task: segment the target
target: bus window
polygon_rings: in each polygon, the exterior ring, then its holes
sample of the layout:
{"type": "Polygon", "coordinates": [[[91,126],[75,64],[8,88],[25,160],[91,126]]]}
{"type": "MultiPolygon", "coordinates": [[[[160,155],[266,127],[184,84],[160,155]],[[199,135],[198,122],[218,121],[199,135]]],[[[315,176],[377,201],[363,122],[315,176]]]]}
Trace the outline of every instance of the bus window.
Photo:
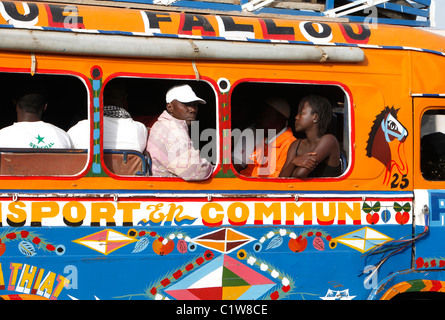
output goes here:
{"type": "MultiPolygon", "coordinates": [[[[331,133],[338,155],[336,173],[326,173],[325,177],[333,177],[338,176],[345,172],[348,164],[350,146],[349,129],[349,105],[348,98],[343,89],[337,85],[322,85],[283,83],[261,83],[245,82],[234,87],[231,99],[232,129],[232,164],[235,170],[242,176],[268,178],[278,178],[284,166],[290,146],[296,140],[295,147],[305,135],[295,129],[295,118],[298,112],[300,101],[304,98],[310,96],[323,100],[325,106],[332,111],[331,121],[326,133],[331,133]]],[[[314,166],[310,174],[320,170],[328,171],[314,166]]]]}
{"type": "Polygon", "coordinates": [[[421,130],[421,171],[424,178],[431,181],[441,181],[445,180],[445,109],[436,109],[432,110],[429,110],[422,115],[421,130]]]}
{"type": "Polygon", "coordinates": [[[74,150],[67,130],[79,120],[88,116],[88,104],[87,91],[83,82],[74,76],[64,75],[35,75],[11,73],[0,73],[0,80],[3,86],[1,100],[2,117],[0,119],[0,175],[7,176],[71,176],[82,172],[86,167],[88,156],[87,150],[74,150]]]}
{"type": "MultiPolygon", "coordinates": [[[[184,133],[191,141],[196,152],[204,161],[209,163],[210,173],[213,173],[213,165],[217,163],[216,122],[216,101],[214,91],[205,81],[182,81],[162,79],[134,78],[127,78],[121,77],[112,79],[106,83],[103,94],[104,106],[104,161],[108,170],[114,174],[122,176],[128,176],[181,177],[188,181],[187,169],[179,164],[180,170],[173,169],[173,164],[179,159],[177,151],[169,155],[161,156],[162,150],[167,143],[153,144],[147,146],[148,136],[152,132],[151,140],[155,140],[158,129],[150,130],[161,116],[163,120],[167,107],[166,94],[172,87],[188,85],[197,97],[203,99],[206,103],[198,108],[196,119],[187,124],[184,133]],[[180,176],[184,172],[184,177],[180,176]]],[[[176,131],[171,131],[167,134],[176,135],[176,131]]]]}

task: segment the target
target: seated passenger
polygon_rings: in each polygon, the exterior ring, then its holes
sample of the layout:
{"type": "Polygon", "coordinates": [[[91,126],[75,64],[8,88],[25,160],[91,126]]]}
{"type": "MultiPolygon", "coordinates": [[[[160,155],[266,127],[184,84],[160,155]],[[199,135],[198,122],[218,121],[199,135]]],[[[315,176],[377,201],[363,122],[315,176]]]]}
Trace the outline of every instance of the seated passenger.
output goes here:
{"type": "MultiPolygon", "coordinates": [[[[287,125],[290,114],[290,108],[288,104],[285,100],[278,98],[268,98],[265,102],[257,117],[255,125],[255,140],[246,141],[248,144],[258,140],[258,134],[261,134],[261,142],[254,147],[254,151],[250,155],[246,167],[240,171],[241,175],[256,177],[277,177],[279,174],[285,162],[288,150],[290,146],[296,139],[293,135],[292,130],[287,125]]],[[[239,156],[234,155],[235,161],[239,156]]],[[[235,151],[238,149],[235,146],[235,151]]]]}
{"type": "Polygon", "coordinates": [[[253,123],[238,134],[235,133],[238,131],[232,130],[232,136],[234,139],[233,143],[232,160],[232,164],[236,171],[239,172],[247,167],[247,163],[249,162],[250,155],[254,152],[256,143],[255,124],[253,123]]]}
{"type": "Polygon", "coordinates": [[[16,103],[17,121],[12,125],[4,128],[0,130],[0,148],[40,148],[44,149],[53,148],[71,148],[72,144],[69,135],[63,130],[49,123],[41,121],[42,113],[47,109],[47,104],[43,92],[38,88],[31,88],[19,97],[16,103]]]}
{"type": "Polygon", "coordinates": [[[329,101],[325,98],[317,96],[309,96],[301,99],[298,109],[298,113],[295,118],[295,126],[296,132],[305,132],[305,138],[297,140],[290,146],[285,164],[280,174],[280,177],[294,177],[298,178],[311,177],[335,177],[341,175],[340,150],[339,143],[334,135],[327,133],[331,123],[333,112],[329,101]]]}
{"type": "Polygon", "coordinates": [[[197,118],[198,104],[205,104],[206,102],[195,94],[191,87],[187,85],[181,85],[171,88],[166,95],[166,108],[153,125],[150,130],[147,144],[147,148],[152,160],[152,172],[153,176],[167,177],[179,177],[185,180],[203,180],[209,178],[213,172],[213,165],[205,159],[200,157],[200,152],[194,148],[189,133],[188,125],[197,118]]]}
{"type": "MultiPolygon", "coordinates": [[[[148,131],[145,125],[139,122],[133,120],[127,109],[127,97],[125,83],[123,79],[115,79],[105,86],[104,93],[103,122],[104,120],[103,135],[103,149],[110,149],[133,150],[143,153],[146,145],[148,131]]],[[[90,120],[82,120],[68,130],[68,134],[70,135],[74,148],[79,149],[85,149],[89,147],[90,143],[89,133],[90,131],[90,120]]]]}

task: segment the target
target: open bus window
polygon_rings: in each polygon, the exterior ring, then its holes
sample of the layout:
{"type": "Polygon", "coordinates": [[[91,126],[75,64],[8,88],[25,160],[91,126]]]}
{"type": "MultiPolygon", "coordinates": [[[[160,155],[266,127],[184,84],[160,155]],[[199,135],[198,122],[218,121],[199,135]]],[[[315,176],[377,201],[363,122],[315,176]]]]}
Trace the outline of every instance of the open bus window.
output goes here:
{"type": "Polygon", "coordinates": [[[426,180],[435,181],[441,181],[445,180],[445,109],[436,110],[429,110],[423,114],[421,124],[421,171],[423,176],[426,180]]]}
{"type": "Polygon", "coordinates": [[[86,167],[88,156],[87,150],[74,150],[69,137],[66,131],[79,120],[87,117],[88,109],[87,91],[83,82],[74,76],[64,75],[35,75],[11,73],[0,73],[0,80],[3,86],[1,100],[2,117],[0,117],[0,175],[17,176],[70,176],[78,174],[86,167]]]}
{"type": "MultiPolygon", "coordinates": [[[[234,88],[231,98],[232,128],[232,164],[234,168],[240,175],[250,177],[273,178],[279,177],[280,173],[284,166],[289,148],[293,141],[299,141],[305,137],[304,133],[297,131],[295,127],[295,119],[300,101],[304,98],[310,96],[316,96],[324,99],[325,107],[332,110],[331,122],[326,132],[333,135],[334,143],[339,145],[339,158],[338,165],[335,169],[335,173],[330,174],[326,168],[316,167],[309,174],[322,171],[326,172],[325,177],[334,177],[339,176],[346,171],[350,152],[349,124],[349,107],[348,98],[343,89],[337,85],[320,85],[289,83],[262,83],[246,82],[238,85],[234,88]]],[[[286,177],[291,178],[292,175],[286,177]]]]}
{"type": "Polygon", "coordinates": [[[187,165],[180,161],[181,154],[190,151],[184,149],[184,139],[190,139],[196,154],[205,162],[209,164],[210,173],[213,173],[213,165],[217,163],[216,120],[216,103],[214,91],[205,81],[193,81],[143,78],[129,78],[121,77],[112,79],[105,84],[103,96],[104,106],[104,127],[103,144],[105,165],[110,172],[117,175],[128,176],[180,177],[186,180],[202,180],[199,176],[193,179],[196,169],[192,169],[192,173],[188,172],[187,165]],[[205,100],[206,104],[199,106],[195,121],[191,121],[180,133],[179,127],[173,126],[163,133],[159,133],[159,125],[153,127],[160,117],[166,120],[167,107],[166,94],[171,87],[188,85],[199,98],[205,100]],[[174,145],[178,145],[181,149],[173,150],[174,145]],[[179,138],[173,143],[168,139],[179,138]],[[152,134],[150,138],[152,142],[148,142],[148,135],[152,134]],[[166,146],[170,147],[166,153],[166,146]]]}

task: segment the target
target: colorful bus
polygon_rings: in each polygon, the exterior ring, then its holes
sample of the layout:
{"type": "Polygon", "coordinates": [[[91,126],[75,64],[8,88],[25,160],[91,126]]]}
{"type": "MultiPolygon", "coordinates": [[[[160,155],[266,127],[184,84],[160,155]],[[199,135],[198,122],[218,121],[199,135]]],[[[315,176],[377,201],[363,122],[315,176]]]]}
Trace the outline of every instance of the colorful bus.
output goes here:
{"type": "Polygon", "coordinates": [[[443,149],[445,102],[445,38],[424,30],[400,26],[349,23],[341,20],[303,20],[261,16],[231,15],[35,2],[0,1],[0,37],[1,129],[16,122],[15,90],[26,89],[28,81],[36,81],[45,86],[48,102],[42,119],[66,131],[81,120],[88,121],[88,147],[83,149],[55,149],[45,145],[41,136],[28,148],[1,148],[0,153],[0,295],[1,299],[104,300],[290,300],[380,299],[409,298],[414,294],[433,299],[445,291],[445,259],[443,254],[445,201],[443,149]],[[340,145],[343,160],[341,176],[326,178],[261,178],[242,175],[232,165],[233,133],[258,114],[258,104],[270,94],[286,100],[291,107],[290,127],[301,99],[310,93],[326,97],[333,106],[335,135],[340,145]],[[149,153],[103,148],[103,90],[116,79],[125,79],[130,115],[149,129],[166,107],[165,94],[170,87],[187,83],[207,104],[199,109],[197,125],[191,127],[201,153],[215,166],[211,177],[201,181],[186,181],[180,178],[153,176],[149,153]]]}

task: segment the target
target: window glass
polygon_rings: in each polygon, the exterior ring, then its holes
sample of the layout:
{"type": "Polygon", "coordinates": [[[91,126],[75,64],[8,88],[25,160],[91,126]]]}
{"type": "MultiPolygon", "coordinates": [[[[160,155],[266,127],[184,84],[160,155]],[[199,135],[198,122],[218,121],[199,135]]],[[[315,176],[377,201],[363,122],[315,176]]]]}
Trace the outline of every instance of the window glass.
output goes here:
{"type": "Polygon", "coordinates": [[[125,176],[147,176],[181,178],[185,180],[206,180],[213,172],[214,166],[217,162],[216,101],[213,89],[205,81],[193,81],[120,77],[112,79],[106,83],[103,94],[104,113],[104,160],[108,170],[115,174],[125,176]],[[174,87],[178,88],[172,92],[172,97],[177,101],[182,100],[181,105],[173,101],[167,103],[167,92],[174,87]],[[196,103],[196,99],[202,99],[205,103],[196,103]],[[196,108],[188,106],[190,104],[196,104],[196,108]],[[167,110],[171,104],[173,109],[167,110]]]}
{"type": "Polygon", "coordinates": [[[231,96],[232,128],[232,166],[240,175],[249,177],[276,178],[337,177],[346,172],[350,151],[348,99],[342,88],[335,85],[321,85],[278,83],[260,83],[246,82],[235,87],[231,96]],[[317,126],[316,137],[308,138],[308,128],[317,126]],[[310,111],[304,122],[305,109],[310,111]],[[319,152],[315,154],[306,155],[314,150],[319,152]],[[321,148],[330,152],[322,152],[321,148]],[[298,117],[298,127],[296,122],[298,117]]]}
{"type": "Polygon", "coordinates": [[[0,73],[0,80],[2,84],[2,94],[0,98],[2,111],[0,119],[0,175],[29,176],[67,176],[79,174],[86,167],[88,155],[87,150],[74,150],[67,130],[79,120],[87,117],[88,111],[88,104],[87,91],[83,82],[76,77],[65,75],[37,75],[5,73],[0,73]]]}
{"type": "Polygon", "coordinates": [[[434,181],[441,181],[445,180],[445,109],[436,109],[434,110],[430,110],[424,113],[421,124],[421,169],[423,177],[427,180],[434,181]]]}

